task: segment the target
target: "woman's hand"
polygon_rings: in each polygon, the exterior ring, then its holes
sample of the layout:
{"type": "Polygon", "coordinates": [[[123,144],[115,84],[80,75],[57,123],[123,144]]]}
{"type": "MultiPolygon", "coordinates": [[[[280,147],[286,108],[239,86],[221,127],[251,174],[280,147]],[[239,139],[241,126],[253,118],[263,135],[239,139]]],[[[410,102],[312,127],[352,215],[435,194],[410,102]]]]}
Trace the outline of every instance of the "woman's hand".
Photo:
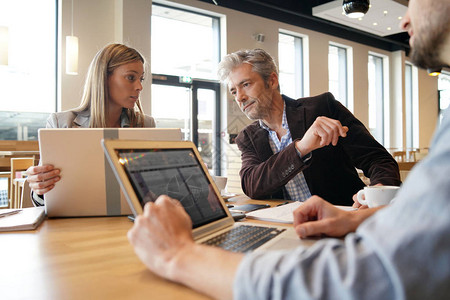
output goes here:
{"type": "Polygon", "coordinates": [[[27,180],[32,191],[39,195],[43,195],[49,191],[54,188],[56,182],[60,180],[60,169],[55,169],[53,165],[42,165],[40,166],[32,166],[28,168],[26,172],[27,176],[27,180]]]}

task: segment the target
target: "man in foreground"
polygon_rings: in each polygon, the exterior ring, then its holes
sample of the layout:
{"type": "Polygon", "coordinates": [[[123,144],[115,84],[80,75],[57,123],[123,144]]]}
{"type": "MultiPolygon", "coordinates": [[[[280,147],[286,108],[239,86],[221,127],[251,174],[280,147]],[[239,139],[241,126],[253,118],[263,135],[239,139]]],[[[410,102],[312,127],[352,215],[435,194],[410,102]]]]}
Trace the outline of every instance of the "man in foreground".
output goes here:
{"type": "MultiPolygon", "coordinates": [[[[186,285],[215,298],[258,299],[309,299],[313,298],[328,299],[447,299],[450,292],[450,186],[448,176],[450,169],[450,119],[448,110],[440,128],[436,133],[430,153],[426,159],[417,165],[398,193],[395,201],[387,207],[378,210],[368,209],[351,212],[340,211],[318,197],[312,197],[294,212],[294,227],[301,237],[318,234],[341,236],[347,234],[344,240],[336,239],[322,239],[310,248],[300,247],[291,251],[279,251],[244,254],[230,253],[220,249],[197,244],[192,240],[190,219],[178,202],[163,195],[154,203],[147,203],[143,216],[138,217],[128,236],[137,254],[149,269],[163,277],[186,285]]],[[[446,0],[410,0],[408,11],[402,21],[402,27],[409,31],[412,49],[411,58],[414,63],[422,67],[450,65],[450,2],[446,0]]]]}

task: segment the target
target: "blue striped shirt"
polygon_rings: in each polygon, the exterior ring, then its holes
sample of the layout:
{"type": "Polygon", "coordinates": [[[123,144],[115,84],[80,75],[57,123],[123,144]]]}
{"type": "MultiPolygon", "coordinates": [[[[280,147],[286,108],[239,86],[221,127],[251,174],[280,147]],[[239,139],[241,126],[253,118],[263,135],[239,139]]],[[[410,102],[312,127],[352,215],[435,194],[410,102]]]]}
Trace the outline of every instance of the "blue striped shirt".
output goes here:
{"type": "MultiPolygon", "coordinates": [[[[284,194],[287,199],[298,201],[304,201],[308,199],[311,195],[310,191],[307,185],[306,181],[302,172],[299,172],[296,176],[289,181],[285,186],[284,194]]],[[[278,153],[292,143],[292,137],[288,125],[286,115],[285,107],[284,106],[282,121],[282,127],[287,131],[285,135],[279,140],[276,132],[272,130],[261,121],[263,120],[259,120],[260,126],[264,129],[268,131],[269,135],[269,143],[272,150],[274,154],[278,153]]]]}

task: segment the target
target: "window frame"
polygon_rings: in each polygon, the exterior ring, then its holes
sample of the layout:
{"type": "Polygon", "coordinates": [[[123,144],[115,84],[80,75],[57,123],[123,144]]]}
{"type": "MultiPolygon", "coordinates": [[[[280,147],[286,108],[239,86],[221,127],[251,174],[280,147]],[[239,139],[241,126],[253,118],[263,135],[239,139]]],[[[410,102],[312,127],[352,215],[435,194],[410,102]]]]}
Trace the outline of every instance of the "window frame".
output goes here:
{"type": "Polygon", "coordinates": [[[57,112],[60,108],[60,104],[58,98],[60,87],[59,70],[59,60],[58,56],[59,50],[59,37],[60,31],[59,24],[60,12],[59,14],[60,5],[58,0],[54,0],[54,18],[52,22],[54,30],[54,36],[52,37],[54,50],[54,58],[49,60],[53,60],[54,66],[51,77],[53,78],[53,86],[48,95],[54,95],[48,100],[49,110],[41,111],[36,110],[32,111],[23,111],[19,110],[9,111],[0,109],[0,114],[3,115],[1,119],[8,120],[14,119],[15,123],[13,125],[16,127],[7,127],[8,123],[5,123],[5,130],[2,130],[4,135],[0,139],[23,140],[38,140],[38,129],[46,126],[46,119],[50,113],[57,112]],[[14,136],[14,137],[11,136],[11,129],[14,136]]]}
{"type": "Polygon", "coordinates": [[[330,48],[333,47],[337,48],[339,52],[339,50],[344,51],[344,55],[340,56],[339,61],[340,68],[339,69],[340,74],[338,78],[345,78],[345,83],[339,82],[339,86],[340,86],[338,95],[334,95],[336,99],[340,102],[352,112],[353,112],[354,108],[353,97],[353,47],[334,42],[329,41],[328,45],[328,87],[331,93],[330,80],[330,59],[329,61],[330,54],[330,48]],[[343,100],[340,94],[343,89],[345,96],[343,100]],[[342,67],[344,67],[342,71],[342,67]]]}
{"type": "MultiPolygon", "coordinates": [[[[278,33],[278,49],[280,49],[280,35],[285,35],[294,38],[294,46],[295,58],[294,66],[295,64],[294,78],[294,82],[300,82],[300,86],[294,83],[295,89],[296,90],[294,95],[286,95],[295,99],[304,97],[309,94],[308,83],[305,75],[307,74],[307,57],[306,53],[307,45],[307,36],[296,33],[291,31],[280,29],[278,33]]],[[[278,58],[279,66],[281,65],[280,61],[281,59],[280,54],[278,58]]],[[[281,70],[279,67],[279,72],[281,77],[281,70]]],[[[284,93],[282,89],[283,95],[284,93]]]]}
{"type": "Polygon", "coordinates": [[[368,96],[369,120],[368,118],[369,126],[370,131],[370,86],[369,70],[370,58],[371,56],[375,58],[380,60],[379,66],[381,67],[381,71],[374,76],[378,78],[377,83],[376,81],[377,86],[375,90],[382,91],[377,94],[382,97],[376,97],[377,116],[376,125],[376,133],[374,137],[378,142],[386,147],[389,147],[389,139],[390,135],[389,128],[390,128],[389,123],[390,110],[389,103],[389,57],[382,54],[369,51],[367,56],[368,68],[368,73],[367,73],[369,85],[368,86],[368,96]],[[377,128],[381,126],[381,129],[377,128]],[[381,115],[378,113],[381,112],[381,115]]]}

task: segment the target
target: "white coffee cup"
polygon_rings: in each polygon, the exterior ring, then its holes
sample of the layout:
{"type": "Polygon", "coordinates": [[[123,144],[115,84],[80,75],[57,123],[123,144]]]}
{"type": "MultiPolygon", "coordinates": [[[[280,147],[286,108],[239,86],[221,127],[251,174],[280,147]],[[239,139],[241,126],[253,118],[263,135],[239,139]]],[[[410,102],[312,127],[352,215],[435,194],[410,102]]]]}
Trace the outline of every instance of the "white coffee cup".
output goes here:
{"type": "Polygon", "coordinates": [[[362,205],[366,205],[370,208],[384,205],[388,205],[395,196],[399,188],[398,186],[365,186],[363,190],[358,191],[357,196],[358,202],[362,205]]]}
{"type": "Polygon", "coordinates": [[[213,179],[217,187],[221,194],[224,194],[227,182],[227,177],[221,176],[212,176],[213,179]]]}

